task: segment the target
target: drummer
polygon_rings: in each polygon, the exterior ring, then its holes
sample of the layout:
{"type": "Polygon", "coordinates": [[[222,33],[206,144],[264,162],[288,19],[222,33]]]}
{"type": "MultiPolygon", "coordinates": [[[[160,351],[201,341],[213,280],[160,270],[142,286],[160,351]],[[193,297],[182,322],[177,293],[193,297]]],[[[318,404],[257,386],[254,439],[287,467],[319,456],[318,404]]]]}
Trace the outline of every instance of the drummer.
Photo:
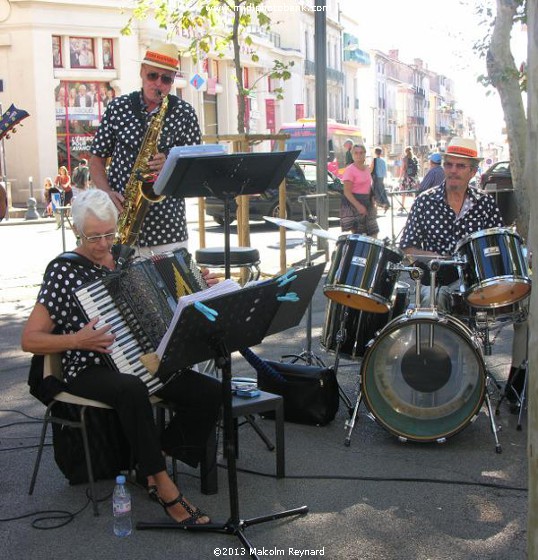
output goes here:
{"type": "MultiPolygon", "coordinates": [[[[400,248],[415,261],[424,262],[440,257],[451,258],[454,254],[457,243],[466,236],[478,231],[503,225],[501,214],[493,198],[484,192],[469,186],[469,182],[475,175],[481,160],[478,156],[476,143],[473,139],[454,137],[449,144],[444,155],[445,180],[438,186],[428,190],[418,196],[412,207],[402,235],[400,248]]],[[[460,285],[458,271],[455,266],[441,267],[436,281],[439,288],[437,295],[437,305],[440,310],[446,311],[450,310],[450,292],[456,290],[460,285]]],[[[423,275],[423,287],[421,293],[421,302],[426,307],[431,306],[428,274],[423,275]]]]}
{"type": "MultiPolygon", "coordinates": [[[[400,247],[410,260],[416,262],[419,267],[423,263],[436,258],[452,258],[457,244],[465,236],[485,229],[503,226],[501,214],[493,198],[481,190],[469,186],[470,180],[475,176],[480,162],[476,142],[468,138],[454,137],[450,142],[444,155],[443,162],[445,181],[438,186],[421,193],[414,202],[403,232],[400,247]]],[[[458,289],[460,285],[458,272],[456,266],[441,266],[437,278],[437,307],[442,311],[450,311],[450,293],[458,289]]],[[[514,337],[511,375],[526,360],[526,327],[522,330],[518,324],[514,330],[514,337]]],[[[423,274],[423,285],[421,291],[421,306],[431,307],[429,281],[429,273],[423,274]]]]}

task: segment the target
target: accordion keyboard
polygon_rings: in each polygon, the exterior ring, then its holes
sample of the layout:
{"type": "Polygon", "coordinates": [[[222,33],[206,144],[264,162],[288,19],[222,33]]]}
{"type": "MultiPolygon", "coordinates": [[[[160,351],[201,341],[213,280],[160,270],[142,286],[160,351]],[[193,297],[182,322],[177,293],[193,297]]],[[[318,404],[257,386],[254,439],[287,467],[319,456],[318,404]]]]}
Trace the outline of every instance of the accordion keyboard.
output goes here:
{"type": "Polygon", "coordinates": [[[104,355],[105,361],[118,372],[136,375],[147,385],[149,393],[152,394],[163,386],[165,380],[153,376],[139,359],[144,355],[153,352],[167,329],[178,299],[182,295],[203,289],[207,287],[187,252],[182,250],[135,262],[123,272],[115,273],[81,287],[76,292],[76,299],[87,320],[95,317],[99,317],[96,327],[110,326],[110,332],[115,335],[115,340],[111,347],[111,354],[104,355]],[[165,263],[168,277],[175,278],[176,287],[180,278],[181,291],[177,290],[166,277],[161,276],[165,263]]]}

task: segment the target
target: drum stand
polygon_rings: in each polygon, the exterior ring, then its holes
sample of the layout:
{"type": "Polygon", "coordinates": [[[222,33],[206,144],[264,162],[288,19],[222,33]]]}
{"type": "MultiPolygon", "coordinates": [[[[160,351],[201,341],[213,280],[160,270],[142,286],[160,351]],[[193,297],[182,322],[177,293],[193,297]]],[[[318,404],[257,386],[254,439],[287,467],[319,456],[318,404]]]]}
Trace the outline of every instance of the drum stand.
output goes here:
{"type": "MultiPolygon", "coordinates": [[[[337,377],[340,358],[340,348],[347,338],[347,332],[345,327],[348,315],[347,307],[343,307],[341,310],[341,317],[340,326],[336,336],[337,345],[335,351],[335,359],[334,368],[335,374],[337,377]]],[[[339,395],[344,404],[347,408],[349,417],[351,418],[354,412],[354,408],[352,404],[351,400],[339,384],[339,395]]],[[[345,426],[349,422],[347,419],[345,426]]],[[[360,392],[360,384],[359,386],[359,394],[360,392]]]]}
{"type": "Polygon", "coordinates": [[[522,430],[522,419],[523,413],[528,397],[528,329],[527,331],[527,342],[526,346],[527,356],[513,376],[508,380],[505,386],[501,397],[497,404],[495,413],[499,415],[499,411],[502,401],[511,394],[515,399],[513,405],[519,408],[517,427],[518,432],[522,430]],[[515,381],[519,379],[523,374],[523,383],[521,388],[519,391],[514,387],[515,381]]]}
{"type": "MultiPolygon", "coordinates": [[[[358,413],[362,399],[362,383],[361,372],[359,375],[357,397],[356,403],[349,418],[345,423],[346,437],[345,435],[344,445],[349,448],[351,441],[351,435],[354,429],[357,419],[358,413]]],[[[421,279],[423,272],[419,267],[408,267],[400,265],[392,265],[392,269],[398,272],[407,271],[415,282],[415,307],[417,310],[420,306],[420,297],[421,279]]],[[[343,318],[341,329],[344,331],[342,340],[337,339],[338,343],[336,351],[338,361],[338,356],[340,345],[345,339],[345,322],[347,311],[346,311],[343,318]]],[[[340,330],[337,336],[341,336],[340,330]]]]}
{"type": "MultiPolygon", "coordinates": [[[[501,428],[495,424],[495,417],[491,401],[491,385],[494,384],[497,389],[501,386],[490,371],[486,367],[485,392],[485,400],[490,422],[490,426],[495,442],[495,450],[498,454],[502,453],[502,447],[498,438],[498,433],[501,428]]],[[[436,308],[436,275],[441,266],[446,265],[453,265],[460,266],[464,264],[459,258],[452,260],[448,259],[438,260],[437,259],[430,261],[429,265],[430,271],[430,300],[436,308]]],[[[489,338],[489,331],[486,318],[485,337],[483,341],[485,355],[491,355],[491,344],[489,338]]]]}
{"type": "Polygon", "coordinates": [[[516,401],[514,405],[519,408],[517,425],[516,429],[521,432],[522,428],[522,418],[527,399],[528,391],[528,361],[527,359],[518,370],[517,372],[505,387],[505,389],[497,405],[496,412],[498,414],[501,403],[508,395],[510,393],[515,397],[516,401]],[[519,393],[513,386],[515,380],[523,374],[523,385],[519,393]]]}

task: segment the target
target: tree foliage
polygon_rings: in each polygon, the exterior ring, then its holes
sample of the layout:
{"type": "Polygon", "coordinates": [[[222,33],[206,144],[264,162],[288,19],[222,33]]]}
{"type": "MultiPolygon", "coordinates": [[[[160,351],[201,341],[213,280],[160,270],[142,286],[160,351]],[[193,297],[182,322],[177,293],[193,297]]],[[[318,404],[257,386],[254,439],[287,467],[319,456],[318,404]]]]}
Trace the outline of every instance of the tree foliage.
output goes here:
{"type": "MultiPolygon", "coordinates": [[[[255,89],[263,78],[287,80],[291,77],[290,69],[294,63],[283,63],[274,59],[272,67],[268,69],[246,89],[241,61],[242,45],[253,63],[259,63],[260,59],[254,47],[252,31],[255,26],[261,33],[269,33],[271,21],[263,7],[263,0],[136,0],[132,15],[121,33],[129,35],[136,20],[143,20],[150,16],[154,17],[160,28],[165,29],[170,40],[178,36],[187,37],[189,42],[183,53],[190,55],[195,63],[200,59],[212,54],[220,58],[224,58],[231,49],[234,63],[238,98],[238,119],[237,128],[239,133],[244,133],[246,128],[245,117],[246,109],[245,100],[255,89]]],[[[271,90],[279,100],[283,98],[283,90],[280,86],[271,90]]]]}
{"type": "Polygon", "coordinates": [[[511,50],[511,35],[514,25],[526,22],[527,0],[495,0],[495,8],[491,0],[478,0],[476,4],[476,11],[481,18],[481,26],[485,31],[484,38],[475,45],[475,51],[486,59],[487,75],[480,77],[480,81],[487,87],[494,87],[498,92],[506,124],[506,130],[510,155],[512,177],[518,212],[517,226],[521,234],[526,238],[528,233],[529,221],[528,187],[525,183],[524,174],[527,140],[527,121],[522,94],[526,87],[525,64],[517,66],[511,50]]]}

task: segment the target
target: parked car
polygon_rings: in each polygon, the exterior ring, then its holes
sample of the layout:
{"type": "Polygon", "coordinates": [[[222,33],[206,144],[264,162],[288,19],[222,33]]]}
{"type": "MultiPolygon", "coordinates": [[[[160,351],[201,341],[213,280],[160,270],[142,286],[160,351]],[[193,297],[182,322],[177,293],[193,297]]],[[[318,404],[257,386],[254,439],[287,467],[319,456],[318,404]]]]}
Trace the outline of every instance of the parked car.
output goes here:
{"type": "Polygon", "coordinates": [[[487,190],[512,190],[513,188],[512,179],[509,161],[501,161],[494,164],[480,176],[480,183],[481,187],[487,190]]]}
{"type": "Polygon", "coordinates": [[[509,161],[501,161],[494,164],[485,172],[480,176],[480,184],[489,194],[493,196],[501,213],[502,218],[505,226],[510,226],[515,223],[517,216],[517,209],[514,195],[512,179],[509,161]]]}
{"type": "MultiPolygon", "coordinates": [[[[315,162],[297,160],[288,172],[285,179],[287,198],[285,215],[287,219],[298,220],[303,220],[303,206],[298,197],[316,193],[316,166],[315,162]]],[[[251,220],[262,220],[264,216],[280,217],[279,200],[279,189],[269,189],[262,194],[250,195],[249,211],[251,220]]],[[[327,170],[328,176],[329,217],[338,219],[343,188],[341,181],[327,170]]],[[[214,197],[207,197],[205,210],[207,215],[220,225],[224,225],[224,200],[214,197]]],[[[232,223],[236,218],[237,206],[235,200],[230,205],[230,215],[232,223]]],[[[316,206],[315,199],[308,202],[308,207],[314,211],[316,206]]]]}

